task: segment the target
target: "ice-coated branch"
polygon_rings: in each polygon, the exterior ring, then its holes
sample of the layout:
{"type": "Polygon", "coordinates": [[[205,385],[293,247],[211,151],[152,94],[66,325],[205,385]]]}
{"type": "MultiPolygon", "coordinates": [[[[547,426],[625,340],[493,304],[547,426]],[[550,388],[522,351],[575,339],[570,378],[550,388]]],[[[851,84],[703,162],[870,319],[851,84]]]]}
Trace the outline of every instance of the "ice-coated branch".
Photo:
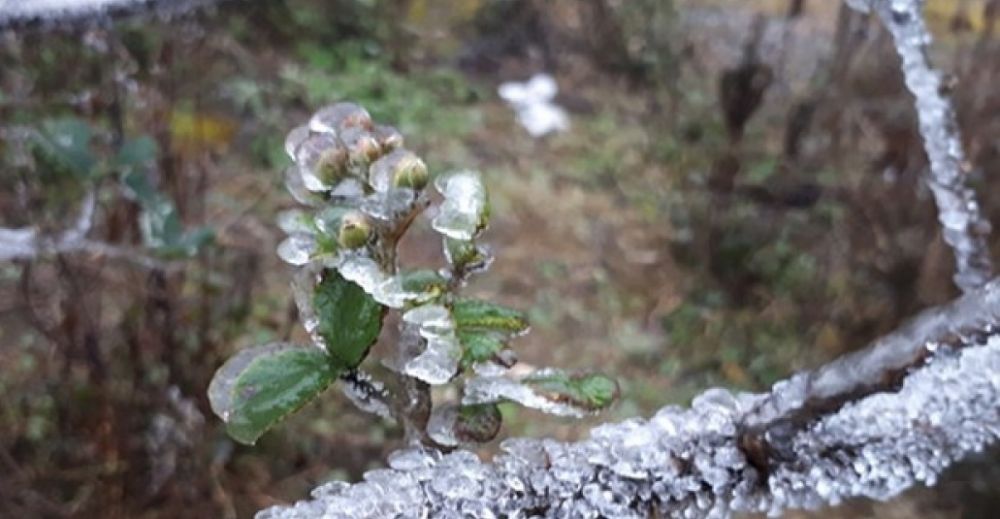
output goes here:
{"type": "Polygon", "coordinates": [[[637,419],[596,427],[587,440],[574,443],[516,438],[501,443],[503,453],[486,463],[464,449],[446,454],[418,449],[400,450],[389,457],[389,468],[370,471],[360,483],[333,482],[315,489],[311,500],[259,512],[258,519],[436,517],[653,517],[726,517],[737,511],[778,513],[786,509],[832,505],[852,497],[889,498],[918,483],[932,484],[945,467],[997,440],[1000,433],[1000,283],[999,278],[945,306],[925,311],[898,331],[876,342],[868,349],[775,385],[769,394],[749,394],[710,389],[694,399],[690,410],[668,405],[650,419],[637,419]]]}
{"type": "Polygon", "coordinates": [[[161,15],[168,15],[185,12],[200,6],[215,3],[222,0],[0,0],[0,26],[34,22],[59,23],[112,14],[149,12],[161,15]]]}
{"type": "Polygon", "coordinates": [[[90,191],[83,198],[79,214],[73,224],[63,231],[49,235],[41,232],[35,227],[8,228],[0,227],[0,261],[29,260],[48,255],[84,252],[127,260],[145,268],[166,268],[165,263],[128,248],[88,239],[87,235],[91,228],[96,204],[95,192],[90,191]]]}
{"type": "Polygon", "coordinates": [[[927,53],[931,38],[922,14],[923,0],[848,0],[849,5],[865,12],[874,11],[890,33],[901,61],[901,67],[906,85],[914,97],[920,130],[930,165],[927,181],[935,199],[944,240],[953,249],[956,265],[954,280],[957,286],[964,291],[980,286],[992,277],[992,269],[987,238],[990,231],[989,222],[983,218],[974,191],[966,185],[969,167],[964,155],[960,134],[952,105],[948,97],[941,73],[931,67],[927,53]]]}

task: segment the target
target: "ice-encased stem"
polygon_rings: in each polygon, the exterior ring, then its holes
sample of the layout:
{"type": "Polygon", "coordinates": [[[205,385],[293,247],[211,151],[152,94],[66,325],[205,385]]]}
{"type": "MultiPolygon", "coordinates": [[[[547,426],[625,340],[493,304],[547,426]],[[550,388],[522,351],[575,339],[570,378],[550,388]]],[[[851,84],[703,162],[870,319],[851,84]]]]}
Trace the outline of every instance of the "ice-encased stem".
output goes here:
{"type": "Polygon", "coordinates": [[[769,394],[734,394],[715,388],[695,398],[690,409],[668,406],[649,419],[635,419],[594,428],[589,439],[574,443],[516,438],[502,442],[503,453],[486,463],[462,449],[445,455],[433,450],[406,450],[390,455],[390,468],[368,472],[363,482],[319,487],[311,500],[260,512],[258,519],[401,517],[650,517],[727,517],[738,511],[777,514],[783,510],[836,504],[853,497],[887,499],[920,482],[930,484],[952,463],[997,441],[1000,432],[1000,285],[1000,278],[946,306],[929,310],[867,350],[777,384],[769,394]],[[788,427],[776,399],[788,404],[831,395],[850,395],[836,406],[816,409],[810,419],[797,424],[777,453],[744,442],[747,427],[788,427]],[[871,388],[887,370],[901,371],[890,387],[871,388]],[[907,366],[917,353],[920,361],[907,366]]]}
{"type": "Polygon", "coordinates": [[[968,291],[986,283],[992,276],[992,267],[987,238],[990,231],[989,222],[982,216],[974,190],[967,186],[968,168],[953,107],[943,84],[941,73],[931,67],[927,53],[931,38],[922,14],[923,0],[868,0],[862,3],[855,0],[849,3],[852,7],[873,10],[891,35],[900,60],[906,86],[914,96],[920,131],[930,166],[926,180],[935,200],[944,240],[953,250],[956,266],[954,281],[961,290],[968,291]]]}

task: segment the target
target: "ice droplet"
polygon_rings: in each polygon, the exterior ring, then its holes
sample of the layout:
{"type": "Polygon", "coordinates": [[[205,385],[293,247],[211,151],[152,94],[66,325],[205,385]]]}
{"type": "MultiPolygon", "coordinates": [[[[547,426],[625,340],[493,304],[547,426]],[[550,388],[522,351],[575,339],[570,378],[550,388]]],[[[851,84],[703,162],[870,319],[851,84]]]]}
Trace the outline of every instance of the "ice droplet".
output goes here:
{"type": "Polygon", "coordinates": [[[438,178],[435,182],[435,187],[444,196],[445,200],[441,205],[438,213],[432,221],[432,227],[440,233],[452,238],[460,240],[472,240],[485,225],[487,216],[487,201],[486,192],[478,172],[462,171],[438,178]]]}

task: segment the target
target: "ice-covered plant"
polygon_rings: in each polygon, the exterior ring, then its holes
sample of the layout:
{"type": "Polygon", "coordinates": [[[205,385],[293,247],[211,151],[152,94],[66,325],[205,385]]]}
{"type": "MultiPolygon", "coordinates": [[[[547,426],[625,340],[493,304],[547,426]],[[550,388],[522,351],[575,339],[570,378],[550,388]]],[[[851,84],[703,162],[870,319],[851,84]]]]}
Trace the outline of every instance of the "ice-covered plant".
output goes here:
{"type": "Polygon", "coordinates": [[[403,146],[403,137],[392,127],[374,124],[366,110],[353,103],[338,103],[317,111],[306,124],[289,132],[285,150],[295,163],[285,173],[286,188],[306,209],[283,212],[278,224],[289,236],[278,246],[279,257],[297,268],[291,286],[302,324],[311,338],[312,345],[273,343],[242,350],[219,369],[209,388],[210,403],[236,441],[251,444],[279,420],[308,403],[339,379],[346,394],[361,409],[402,423],[408,441],[440,448],[493,439],[502,423],[498,403],[510,401],[556,415],[579,416],[605,408],[617,397],[616,381],[600,374],[567,372],[546,367],[527,374],[510,369],[517,361],[509,342],[529,329],[524,313],[491,302],[460,295],[469,276],[485,271],[492,261],[491,252],[477,241],[489,223],[490,203],[480,175],[470,170],[439,175],[432,184],[443,200],[434,208],[431,226],[441,237],[445,266],[439,270],[412,269],[399,265],[397,246],[416,218],[434,205],[427,189],[431,176],[423,160],[403,146]],[[380,336],[389,311],[400,312],[398,336],[380,362],[395,376],[381,382],[359,368],[380,336]],[[431,386],[456,385],[452,400],[432,401],[431,386]]]}

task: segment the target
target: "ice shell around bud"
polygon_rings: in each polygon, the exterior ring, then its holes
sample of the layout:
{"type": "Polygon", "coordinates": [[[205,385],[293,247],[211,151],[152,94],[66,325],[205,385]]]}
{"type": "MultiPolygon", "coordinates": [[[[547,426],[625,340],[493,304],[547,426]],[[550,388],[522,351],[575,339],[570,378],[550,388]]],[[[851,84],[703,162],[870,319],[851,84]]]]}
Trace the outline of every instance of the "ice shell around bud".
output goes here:
{"type": "Polygon", "coordinates": [[[376,191],[385,192],[394,187],[399,187],[420,190],[426,185],[428,177],[427,167],[421,159],[413,152],[403,149],[397,149],[377,160],[369,168],[369,183],[376,191]]]}
{"type": "Polygon", "coordinates": [[[297,152],[302,143],[310,136],[309,127],[302,125],[304,126],[299,126],[290,131],[286,137],[284,144],[285,151],[289,158],[295,160],[297,156],[297,152]]]}
{"type": "Polygon", "coordinates": [[[372,234],[372,227],[366,216],[361,212],[352,210],[345,213],[341,219],[340,226],[338,232],[338,243],[343,247],[351,249],[358,248],[367,243],[372,234]]]}
{"type": "Polygon", "coordinates": [[[395,128],[391,126],[379,125],[375,127],[374,133],[376,138],[382,146],[383,152],[388,153],[396,149],[403,147],[404,143],[403,135],[395,128]]]}
{"type": "Polygon", "coordinates": [[[293,234],[281,242],[277,249],[277,253],[280,258],[287,263],[297,266],[305,265],[309,262],[312,255],[317,250],[317,244],[314,236],[305,234],[293,234]]]}
{"type": "Polygon", "coordinates": [[[487,194],[478,172],[470,171],[461,171],[437,179],[434,186],[445,198],[437,214],[432,221],[432,227],[438,232],[454,239],[461,240],[471,240],[485,227],[488,217],[487,194]]]}
{"type": "Polygon", "coordinates": [[[367,130],[372,128],[372,121],[368,112],[362,107],[356,104],[347,102],[341,102],[322,108],[313,114],[309,122],[309,128],[315,132],[335,134],[345,129],[359,127],[367,130]]]}
{"type": "Polygon", "coordinates": [[[347,170],[348,150],[342,142],[333,135],[329,134],[317,134],[307,138],[297,147],[295,161],[300,167],[305,187],[312,191],[327,191],[334,185],[340,182],[346,174],[347,170]]]}
{"type": "MultiPolygon", "coordinates": [[[[378,143],[373,134],[361,128],[352,127],[345,130],[339,135],[347,150],[347,155],[351,164],[355,168],[367,166],[381,155],[382,151],[380,144],[378,143]]],[[[358,173],[357,169],[353,169],[355,173],[358,173]]]]}
{"type": "Polygon", "coordinates": [[[307,188],[304,182],[304,176],[300,167],[296,165],[287,167],[284,173],[285,186],[287,190],[298,203],[312,207],[318,206],[322,204],[324,200],[321,196],[307,188]]]}

